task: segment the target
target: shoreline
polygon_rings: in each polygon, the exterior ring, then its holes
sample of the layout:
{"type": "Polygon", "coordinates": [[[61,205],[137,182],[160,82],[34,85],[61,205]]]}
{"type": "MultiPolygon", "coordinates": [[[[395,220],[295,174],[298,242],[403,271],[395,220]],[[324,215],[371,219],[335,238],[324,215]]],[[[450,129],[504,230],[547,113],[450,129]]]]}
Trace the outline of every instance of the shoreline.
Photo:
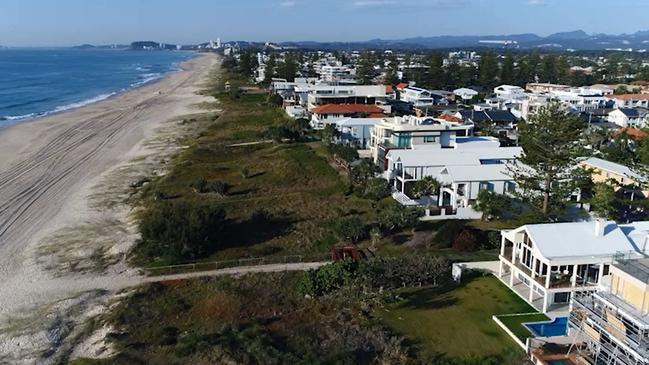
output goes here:
{"type": "Polygon", "coordinates": [[[188,59],[181,62],[174,62],[170,64],[171,69],[150,80],[145,80],[140,82],[136,82],[127,87],[114,91],[105,92],[85,99],[63,105],[56,106],[55,108],[42,112],[32,112],[24,115],[27,117],[19,116],[0,116],[0,133],[7,129],[17,125],[36,121],[46,118],[77,110],[82,108],[100,103],[130,92],[135,91],[141,88],[153,85],[160,82],[176,73],[186,71],[185,65],[195,59],[204,56],[201,53],[192,51],[185,51],[192,54],[188,59]]]}
{"type": "Polygon", "coordinates": [[[127,265],[126,254],[138,235],[130,216],[132,207],[122,197],[129,194],[131,183],[161,171],[170,155],[178,151],[177,138],[191,128],[179,121],[189,115],[209,112],[199,107],[202,103],[215,101],[212,97],[199,94],[208,81],[208,75],[220,64],[218,55],[204,54],[182,63],[183,70],[169,74],[159,80],[99,102],[66,112],[26,121],[0,130],[0,211],[0,359],[19,364],[52,364],[73,345],[86,320],[105,310],[116,293],[115,283],[140,283],[141,276],[138,270],[127,265]]]}

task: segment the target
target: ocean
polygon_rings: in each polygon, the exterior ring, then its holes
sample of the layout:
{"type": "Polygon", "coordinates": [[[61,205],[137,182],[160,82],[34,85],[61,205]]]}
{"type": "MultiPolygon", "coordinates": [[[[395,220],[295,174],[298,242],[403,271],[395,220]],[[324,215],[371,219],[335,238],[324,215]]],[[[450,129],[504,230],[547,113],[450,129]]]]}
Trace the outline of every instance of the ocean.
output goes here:
{"type": "Polygon", "coordinates": [[[0,127],[43,116],[76,108],[106,99],[123,91],[146,84],[162,77],[168,73],[179,69],[179,64],[193,57],[193,52],[150,51],[60,48],[52,49],[24,49],[0,48],[0,127]]]}

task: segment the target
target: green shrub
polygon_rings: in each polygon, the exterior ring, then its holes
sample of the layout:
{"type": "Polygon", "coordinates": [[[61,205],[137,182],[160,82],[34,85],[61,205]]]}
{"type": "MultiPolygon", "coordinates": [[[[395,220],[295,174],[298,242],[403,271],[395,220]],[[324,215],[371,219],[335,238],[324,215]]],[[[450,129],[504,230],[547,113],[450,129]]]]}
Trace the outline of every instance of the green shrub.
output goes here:
{"type": "Polygon", "coordinates": [[[501,244],[501,233],[498,231],[490,231],[488,232],[487,233],[487,237],[486,244],[482,247],[485,249],[492,249],[499,248],[501,244]]]}
{"type": "Polygon", "coordinates": [[[191,185],[194,190],[199,193],[213,193],[221,195],[226,195],[228,189],[228,185],[221,181],[208,181],[204,178],[200,178],[191,185]]]}
{"type": "Polygon", "coordinates": [[[303,274],[298,284],[298,291],[304,295],[317,296],[329,294],[344,288],[348,288],[355,292],[373,293],[407,286],[424,285],[439,286],[450,280],[450,262],[443,258],[426,255],[412,255],[406,256],[376,258],[360,261],[342,261],[323,266],[318,269],[309,271],[303,274]]]}
{"type": "Polygon", "coordinates": [[[339,219],[334,222],[333,227],[335,233],[338,238],[343,241],[355,244],[362,240],[366,236],[367,230],[363,222],[358,215],[353,216],[345,217],[339,219]]]}
{"type": "Polygon", "coordinates": [[[178,262],[188,259],[195,259],[204,255],[213,250],[218,243],[219,236],[226,223],[224,212],[216,206],[174,200],[161,202],[147,211],[140,220],[139,227],[142,239],[137,248],[142,253],[149,258],[163,257],[173,262],[178,262]]]}
{"type": "Polygon", "coordinates": [[[381,231],[387,234],[407,228],[415,227],[418,223],[421,212],[419,209],[407,207],[395,202],[390,202],[377,212],[376,221],[377,226],[381,229],[381,231]]]}
{"type": "Polygon", "coordinates": [[[382,178],[372,178],[367,181],[364,189],[363,196],[368,199],[376,200],[380,200],[390,196],[390,186],[388,181],[382,178]]]}
{"type": "Polygon", "coordinates": [[[338,144],[329,144],[328,149],[329,153],[336,156],[346,162],[350,163],[360,158],[356,149],[350,146],[338,144]]]}
{"type": "Polygon", "coordinates": [[[468,252],[475,251],[479,249],[479,245],[476,236],[472,230],[468,229],[463,229],[457,236],[452,246],[455,250],[464,252],[468,252]]]}
{"type": "Polygon", "coordinates": [[[437,230],[433,238],[433,242],[440,248],[448,248],[452,247],[458,235],[462,230],[465,226],[466,222],[459,220],[448,220],[443,223],[437,230]]]}

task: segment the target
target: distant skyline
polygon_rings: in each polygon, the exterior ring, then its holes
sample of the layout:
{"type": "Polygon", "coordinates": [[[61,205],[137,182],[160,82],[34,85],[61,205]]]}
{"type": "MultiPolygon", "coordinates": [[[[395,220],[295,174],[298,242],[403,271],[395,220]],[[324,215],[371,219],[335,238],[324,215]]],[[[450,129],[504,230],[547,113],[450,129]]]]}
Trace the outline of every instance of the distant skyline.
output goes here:
{"type": "Polygon", "coordinates": [[[361,41],[378,38],[387,39],[399,39],[420,36],[455,35],[492,35],[522,33],[535,33],[542,36],[557,32],[582,29],[588,33],[633,33],[639,30],[649,30],[646,14],[649,10],[649,0],[366,0],[70,0],[0,0],[0,46],[69,46],[87,43],[94,44],[128,43],[138,40],[149,40],[185,44],[202,42],[219,37],[224,40],[275,41],[361,41]]]}

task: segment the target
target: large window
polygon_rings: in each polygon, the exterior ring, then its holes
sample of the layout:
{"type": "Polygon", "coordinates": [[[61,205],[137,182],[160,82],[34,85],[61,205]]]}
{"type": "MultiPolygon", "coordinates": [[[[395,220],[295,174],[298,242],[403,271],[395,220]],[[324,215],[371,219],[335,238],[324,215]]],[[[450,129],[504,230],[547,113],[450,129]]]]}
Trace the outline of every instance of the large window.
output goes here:
{"type": "Polygon", "coordinates": [[[424,139],[424,143],[435,143],[437,139],[436,136],[425,136],[424,139]]]}

